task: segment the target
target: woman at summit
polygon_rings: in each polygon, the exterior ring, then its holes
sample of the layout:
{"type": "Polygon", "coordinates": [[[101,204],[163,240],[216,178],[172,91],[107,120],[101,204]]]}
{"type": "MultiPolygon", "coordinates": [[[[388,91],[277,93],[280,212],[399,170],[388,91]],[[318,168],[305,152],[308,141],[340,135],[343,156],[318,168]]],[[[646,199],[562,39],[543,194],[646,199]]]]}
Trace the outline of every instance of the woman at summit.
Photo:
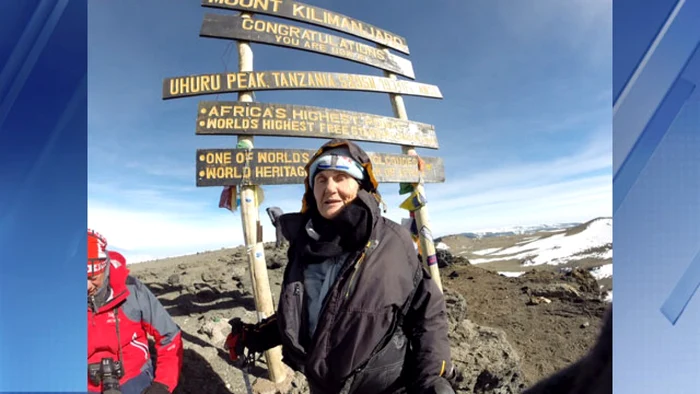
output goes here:
{"type": "Polygon", "coordinates": [[[290,243],[277,313],[257,324],[235,324],[226,342],[231,358],[235,360],[247,351],[257,353],[281,345],[284,362],[307,377],[311,393],[455,393],[450,383],[456,374],[450,359],[450,348],[447,335],[448,323],[443,295],[417,258],[412,239],[407,230],[381,215],[378,187],[368,155],[357,145],[346,140],[332,140],[321,147],[306,165],[305,189],[301,212],[282,215],[279,221],[285,237],[290,243]]]}

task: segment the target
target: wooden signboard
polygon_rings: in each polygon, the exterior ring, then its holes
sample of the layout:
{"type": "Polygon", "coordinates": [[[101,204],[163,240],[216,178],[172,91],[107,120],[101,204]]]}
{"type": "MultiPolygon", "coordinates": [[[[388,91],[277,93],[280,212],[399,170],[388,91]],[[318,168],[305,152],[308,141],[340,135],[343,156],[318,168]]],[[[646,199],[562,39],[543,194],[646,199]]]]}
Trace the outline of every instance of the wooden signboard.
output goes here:
{"type": "Polygon", "coordinates": [[[217,14],[206,14],[204,18],[200,32],[200,36],[214,38],[240,40],[267,44],[309,51],[349,60],[374,67],[413,79],[415,75],[410,61],[373,46],[318,31],[280,23],[264,20],[217,14]]]}
{"type": "MultiPolygon", "coordinates": [[[[196,161],[196,186],[222,186],[248,184],[263,185],[296,184],[302,184],[306,174],[304,168],[316,150],[294,149],[198,149],[196,161]]],[[[414,183],[419,181],[419,173],[417,165],[417,158],[412,156],[368,152],[373,165],[374,175],[379,183],[414,183]]],[[[429,183],[439,183],[445,180],[443,162],[441,158],[429,157],[421,157],[425,162],[423,181],[429,183]]]]}
{"type": "Polygon", "coordinates": [[[307,23],[339,31],[380,44],[406,54],[410,54],[405,38],[372,25],[326,9],[290,0],[202,0],[202,6],[207,7],[225,9],[264,14],[307,23]]]}
{"type": "Polygon", "coordinates": [[[442,94],[437,86],[414,82],[367,75],[309,71],[253,71],[249,72],[232,72],[174,77],[163,79],[163,100],[183,97],[246,91],[283,90],[302,90],[306,89],[327,90],[342,90],[389,93],[442,99],[442,94]]]}
{"type": "Polygon", "coordinates": [[[428,124],[363,113],[309,106],[252,102],[242,102],[203,101],[199,102],[196,130],[196,135],[238,135],[283,136],[318,138],[343,138],[351,140],[406,145],[425,148],[438,149],[438,143],[434,127],[428,124]]]}

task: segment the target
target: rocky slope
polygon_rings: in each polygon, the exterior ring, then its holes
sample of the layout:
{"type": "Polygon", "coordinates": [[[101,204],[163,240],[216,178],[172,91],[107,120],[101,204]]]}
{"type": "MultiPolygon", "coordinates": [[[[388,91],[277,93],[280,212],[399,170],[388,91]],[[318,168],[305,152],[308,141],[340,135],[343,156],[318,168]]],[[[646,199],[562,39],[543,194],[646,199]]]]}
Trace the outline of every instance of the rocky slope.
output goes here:
{"type": "MultiPolygon", "coordinates": [[[[441,272],[450,320],[450,335],[454,361],[462,372],[459,393],[518,393],[525,387],[579,358],[593,345],[607,304],[602,301],[598,283],[587,271],[575,270],[567,274],[534,270],[516,278],[509,278],[469,264],[467,260],[442,251],[441,256],[441,272]]],[[[130,265],[132,274],[142,280],[157,296],[182,329],[185,346],[185,359],[181,381],[175,393],[247,393],[246,384],[255,392],[306,393],[304,376],[291,374],[284,386],[274,387],[266,378],[264,357],[247,374],[229,361],[222,345],[229,328],[227,321],[233,317],[239,317],[248,323],[256,320],[246,256],[243,247],[130,265]]],[[[286,256],[283,250],[266,245],[269,278],[275,304],[278,298],[286,256]]]]}

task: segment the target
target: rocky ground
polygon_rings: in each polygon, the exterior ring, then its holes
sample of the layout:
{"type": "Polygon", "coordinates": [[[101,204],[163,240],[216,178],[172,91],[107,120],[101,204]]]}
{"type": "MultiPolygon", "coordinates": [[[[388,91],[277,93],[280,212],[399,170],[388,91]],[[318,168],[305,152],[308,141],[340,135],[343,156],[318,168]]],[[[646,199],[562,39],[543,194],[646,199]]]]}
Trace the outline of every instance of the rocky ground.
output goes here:
{"type": "MultiPolygon", "coordinates": [[[[449,313],[453,360],[463,372],[459,393],[518,393],[525,387],[578,359],[592,346],[595,341],[607,304],[601,300],[599,285],[589,273],[579,270],[564,274],[555,272],[534,270],[516,278],[508,278],[470,264],[466,259],[441,251],[441,273],[449,313]]],[[[267,381],[264,359],[246,374],[230,362],[223,348],[224,337],[230,329],[226,321],[237,316],[247,322],[256,322],[246,255],[243,247],[131,265],[132,274],[142,280],[157,296],[181,328],[185,344],[183,374],[175,394],[196,393],[247,393],[247,383],[254,392],[306,393],[303,375],[293,375],[280,391],[267,381]]],[[[283,270],[286,263],[285,251],[268,244],[265,249],[269,278],[275,306],[279,293],[283,270]]]]}

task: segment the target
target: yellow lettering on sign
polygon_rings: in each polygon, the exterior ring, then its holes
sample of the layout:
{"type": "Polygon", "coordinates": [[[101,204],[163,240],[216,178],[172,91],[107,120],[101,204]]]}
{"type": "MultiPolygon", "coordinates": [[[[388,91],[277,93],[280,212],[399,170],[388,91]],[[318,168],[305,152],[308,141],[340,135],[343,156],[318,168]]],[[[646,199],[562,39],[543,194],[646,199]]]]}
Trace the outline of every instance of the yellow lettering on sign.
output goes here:
{"type": "Polygon", "coordinates": [[[324,16],[325,22],[331,25],[335,25],[336,26],[340,25],[340,17],[338,14],[334,14],[326,13],[324,16]]]}
{"type": "Polygon", "coordinates": [[[299,39],[301,34],[301,28],[294,26],[289,26],[289,33],[290,38],[294,38],[299,39]]]}
{"type": "Polygon", "coordinates": [[[233,112],[233,116],[239,117],[246,116],[244,115],[246,112],[246,107],[244,106],[235,106],[232,112],[233,112]]]}
{"type": "Polygon", "coordinates": [[[237,151],[236,154],[235,159],[237,164],[243,164],[247,162],[251,162],[253,159],[253,152],[251,152],[237,151]]]}
{"type": "Polygon", "coordinates": [[[374,78],[366,76],[356,75],[352,75],[340,74],[338,77],[340,83],[342,87],[346,88],[365,89],[372,90],[376,90],[376,84],[374,78]]]}
{"type": "MultiPolygon", "coordinates": [[[[326,52],[326,45],[319,43],[313,42],[311,45],[311,49],[318,51],[325,52],[326,52]]],[[[307,44],[308,46],[308,43],[307,44]]]]}
{"type": "Polygon", "coordinates": [[[304,5],[297,4],[293,4],[292,12],[293,16],[304,18],[305,17],[303,11],[305,7],[304,5]]]}
{"type": "Polygon", "coordinates": [[[298,87],[299,85],[298,78],[301,73],[290,73],[285,76],[285,74],[281,74],[281,78],[283,85],[284,86],[289,86],[298,87]]]}
{"type": "Polygon", "coordinates": [[[205,170],[205,178],[210,179],[227,179],[240,178],[241,176],[239,169],[236,167],[206,167],[205,170]]]}
{"type": "Polygon", "coordinates": [[[279,10],[279,6],[283,0],[208,0],[208,4],[223,4],[231,6],[237,6],[248,9],[269,11],[278,12],[279,10]]]}
{"type": "Polygon", "coordinates": [[[280,83],[279,78],[280,80],[280,73],[278,72],[271,72],[272,75],[274,80],[274,85],[277,86],[281,86],[280,83]]]}
{"type": "Polygon", "coordinates": [[[205,127],[209,129],[231,129],[238,130],[257,129],[259,125],[259,119],[253,119],[213,118],[209,118],[205,122],[201,122],[199,126],[205,127]]]}
{"type": "Polygon", "coordinates": [[[249,31],[254,29],[254,22],[252,19],[248,18],[243,18],[242,21],[241,25],[242,29],[247,30],[249,31]]]}
{"type": "Polygon", "coordinates": [[[268,86],[264,79],[266,72],[255,72],[251,73],[243,72],[238,72],[236,73],[229,73],[226,75],[227,79],[227,86],[228,90],[245,90],[257,88],[265,88],[268,86]]]}
{"type": "Polygon", "coordinates": [[[171,95],[182,95],[213,92],[219,91],[221,87],[220,75],[212,74],[214,75],[208,75],[192,76],[172,78],[169,82],[169,90],[171,95]]]}
{"type": "Polygon", "coordinates": [[[256,75],[256,85],[260,87],[268,87],[268,86],[264,78],[265,73],[263,72],[262,72],[254,74],[256,75]]]}
{"type": "MultiPolygon", "coordinates": [[[[402,39],[388,32],[366,25],[359,21],[353,20],[346,17],[342,17],[338,14],[325,10],[320,10],[314,7],[300,4],[292,4],[292,16],[306,21],[324,24],[351,31],[362,36],[383,40],[396,43],[402,46],[406,45],[402,39]]],[[[284,0],[207,0],[211,4],[222,4],[253,11],[263,11],[277,13],[281,11],[280,6],[284,0]]]]}
{"type": "Polygon", "coordinates": [[[218,178],[216,174],[216,170],[219,168],[211,168],[209,167],[205,169],[206,173],[205,177],[208,179],[214,179],[218,178]]]}
{"type": "Polygon", "coordinates": [[[204,161],[208,164],[231,164],[231,152],[207,152],[204,156],[200,156],[200,161],[204,161]]]}

